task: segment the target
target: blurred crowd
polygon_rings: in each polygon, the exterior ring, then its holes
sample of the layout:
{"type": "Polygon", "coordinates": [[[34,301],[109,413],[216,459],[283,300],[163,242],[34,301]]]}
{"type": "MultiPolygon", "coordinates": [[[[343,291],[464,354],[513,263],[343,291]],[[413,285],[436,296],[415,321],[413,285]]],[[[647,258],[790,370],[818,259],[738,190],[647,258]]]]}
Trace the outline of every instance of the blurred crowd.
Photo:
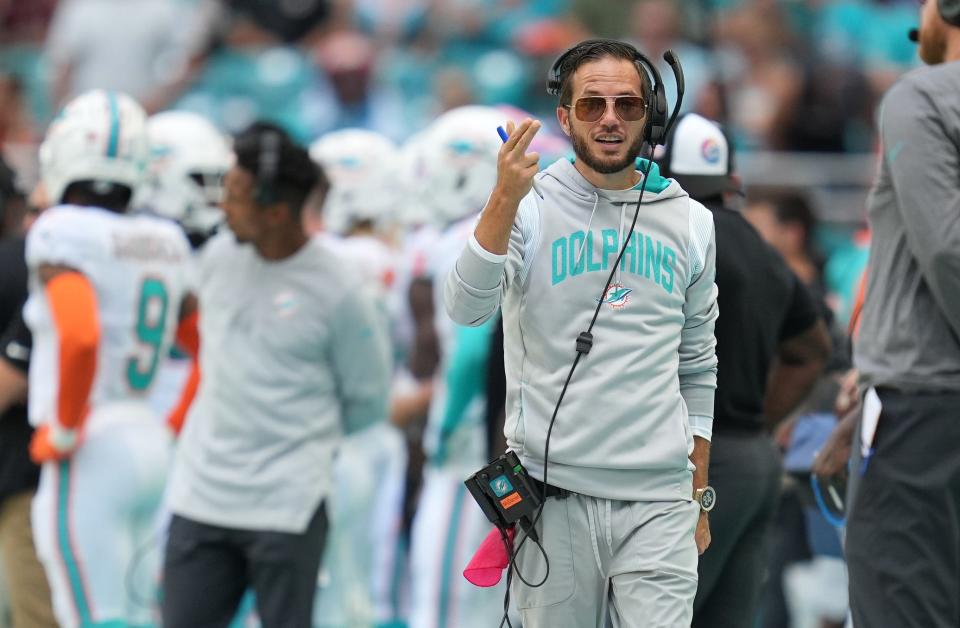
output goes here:
{"type": "MultiPolygon", "coordinates": [[[[915,19],[915,2],[908,0],[706,0],[691,3],[666,0],[303,0],[35,0],[21,3],[9,0],[0,4],[0,141],[4,146],[33,141],[64,100],[95,86],[132,93],[151,112],[173,106],[209,116],[228,132],[237,132],[259,117],[277,121],[303,142],[334,129],[361,125],[399,141],[406,139],[443,111],[460,105],[510,103],[551,120],[552,103],[542,91],[542,77],[557,53],[590,35],[624,38],[657,59],[670,47],[681,56],[687,81],[683,108],[729,124],[738,148],[837,152],[870,151],[874,140],[872,117],[877,99],[898,75],[916,63],[914,47],[904,34],[915,19]]],[[[668,97],[673,98],[674,86],[667,80],[668,97]]]]}

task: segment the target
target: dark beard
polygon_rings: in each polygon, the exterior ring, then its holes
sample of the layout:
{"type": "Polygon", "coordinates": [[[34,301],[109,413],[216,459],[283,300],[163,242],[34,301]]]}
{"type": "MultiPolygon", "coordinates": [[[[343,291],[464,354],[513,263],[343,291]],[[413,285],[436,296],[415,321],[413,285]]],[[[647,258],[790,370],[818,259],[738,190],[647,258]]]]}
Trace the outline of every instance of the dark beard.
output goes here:
{"type": "Polygon", "coordinates": [[[612,174],[617,173],[635,164],[636,157],[640,154],[643,143],[643,136],[641,135],[631,144],[625,157],[619,161],[615,162],[605,162],[594,159],[587,145],[587,141],[575,132],[571,132],[571,138],[572,144],[576,158],[593,170],[601,174],[612,174]]]}
{"type": "Polygon", "coordinates": [[[931,33],[925,33],[921,28],[919,40],[919,55],[924,63],[928,65],[934,65],[943,63],[946,53],[946,40],[942,33],[937,32],[931,27],[931,33]]]}

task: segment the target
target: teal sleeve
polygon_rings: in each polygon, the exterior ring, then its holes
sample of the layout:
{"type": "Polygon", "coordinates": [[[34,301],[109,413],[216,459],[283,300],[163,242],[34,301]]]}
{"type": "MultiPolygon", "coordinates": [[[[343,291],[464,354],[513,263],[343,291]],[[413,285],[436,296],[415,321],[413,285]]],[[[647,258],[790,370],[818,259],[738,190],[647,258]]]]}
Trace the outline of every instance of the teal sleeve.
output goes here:
{"type": "Polygon", "coordinates": [[[454,351],[451,356],[444,380],[447,393],[440,430],[438,451],[436,457],[442,459],[444,455],[444,444],[448,436],[457,429],[465,417],[472,402],[486,392],[486,375],[489,359],[491,338],[494,326],[499,319],[492,319],[477,327],[459,326],[455,327],[454,351]]]}

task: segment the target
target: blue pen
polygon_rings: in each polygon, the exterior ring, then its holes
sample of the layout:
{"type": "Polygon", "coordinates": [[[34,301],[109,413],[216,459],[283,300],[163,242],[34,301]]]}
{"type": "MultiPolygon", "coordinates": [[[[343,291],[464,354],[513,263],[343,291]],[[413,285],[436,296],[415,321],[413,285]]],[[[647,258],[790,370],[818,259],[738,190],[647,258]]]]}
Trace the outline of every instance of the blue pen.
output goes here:
{"type": "MultiPolygon", "coordinates": [[[[498,126],[497,131],[503,143],[506,143],[509,137],[503,126],[498,126]]],[[[543,195],[537,184],[536,180],[534,180],[532,185],[534,190],[541,199],[545,199],[543,195]]]]}

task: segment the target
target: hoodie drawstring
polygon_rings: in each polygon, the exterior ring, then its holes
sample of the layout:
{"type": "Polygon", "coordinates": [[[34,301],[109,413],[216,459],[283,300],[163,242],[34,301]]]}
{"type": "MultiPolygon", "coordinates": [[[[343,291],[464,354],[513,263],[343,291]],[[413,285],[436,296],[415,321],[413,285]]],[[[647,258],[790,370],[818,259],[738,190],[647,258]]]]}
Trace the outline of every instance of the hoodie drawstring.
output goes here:
{"type": "Polygon", "coordinates": [[[595,198],[592,210],[585,231],[585,236],[578,255],[578,259],[574,260],[574,268],[578,268],[582,260],[587,241],[591,237],[590,230],[599,202],[599,194],[594,191],[594,196],[595,198]]]}
{"type": "Polygon", "coordinates": [[[605,507],[605,538],[611,557],[614,553],[613,544],[612,515],[612,501],[608,498],[603,500],[605,507]]]}
{"type": "MultiPolygon", "coordinates": [[[[623,247],[625,243],[623,238],[624,234],[624,227],[626,210],[628,203],[624,202],[621,205],[621,212],[618,239],[619,246],[623,247]]],[[[618,284],[622,285],[621,275],[622,263],[617,265],[616,274],[616,281],[618,284]]]]}

